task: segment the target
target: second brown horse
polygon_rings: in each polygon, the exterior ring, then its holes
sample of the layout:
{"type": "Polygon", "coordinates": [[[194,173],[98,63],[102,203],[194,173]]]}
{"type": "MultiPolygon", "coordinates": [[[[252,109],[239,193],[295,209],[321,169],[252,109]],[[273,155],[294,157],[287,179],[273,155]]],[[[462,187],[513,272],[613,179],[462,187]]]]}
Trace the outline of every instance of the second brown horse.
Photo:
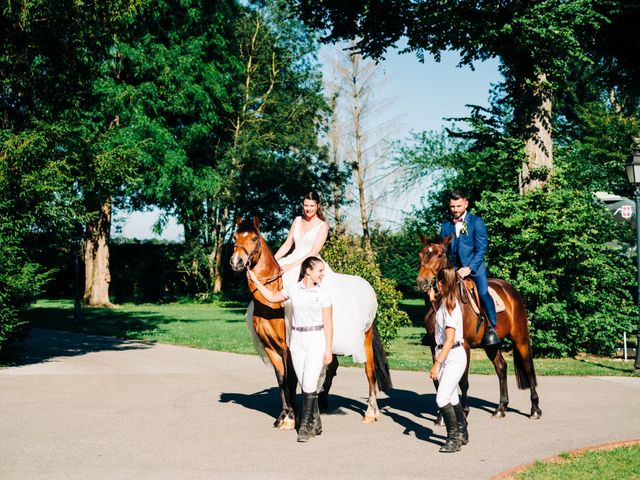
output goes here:
{"type": "MultiPolygon", "coordinates": [[[[505,310],[497,314],[496,331],[501,339],[508,337],[513,341],[513,354],[517,386],[521,389],[530,389],[531,407],[530,418],[536,419],[541,417],[542,412],[539,406],[539,398],[536,390],[537,382],[532,355],[527,317],[522,299],[510,284],[500,279],[490,278],[489,285],[499,296],[505,306],[505,310]]],[[[423,247],[420,253],[420,269],[417,278],[418,288],[425,294],[436,285],[436,278],[441,269],[448,265],[446,247],[451,240],[451,236],[444,240],[431,242],[423,236],[418,234],[423,247]]],[[[463,324],[464,346],[467,353],[467,367],[459,384],[461,391],[461,401],[466,414],[469,410],[467,394],[469,386],[468,375],[471,348],[479,347],[484,333],[486,322],[478,322],[478,316],[468,302],[463,302],[458,297],[463,313],[463,324]]],[[[509,401],[507,383],[507,364],[498,346],[485,347],[485,352],[493,364],[499,379],[500,391],[500,403],[493,413],[493,417],[504,417],[509,401]]],[[[440,304],[432,305],[425,317],[427,335],[433,356],[435,345],[435,312],[440,304]]]]}

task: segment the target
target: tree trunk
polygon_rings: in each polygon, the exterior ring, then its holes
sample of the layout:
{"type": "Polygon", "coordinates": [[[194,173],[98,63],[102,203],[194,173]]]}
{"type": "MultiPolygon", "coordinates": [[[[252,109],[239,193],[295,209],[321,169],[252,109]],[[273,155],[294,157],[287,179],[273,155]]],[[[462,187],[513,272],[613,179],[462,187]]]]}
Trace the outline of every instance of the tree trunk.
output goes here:
{"type": "Polygon", "coordinates": [[[218,295],[222,290],[222,285],[223,281],[222,274],[222,257],[225,233],[225,227],[228,221],[229,211],[228,207],[225,207],[222,212],[219,212],[217,222],[213,234],[213,248],[209,256],[210,270],[213,293],[218,295]]]}
{"type": "Polygon", "coordinates": [[[355,145],[355,161],[352,166],[356,173],[356,181],[358,190],[361,224],[363,232],[362,243],[368,255],[372,254],[367,212],[366,207],[366,202],[364,156],[362,148],[363,139],[362,138],[363,134],[361,130],[362,111],[361,106],[363,90],[360,80],[361,73],[359,67],[359,55],[354,54],[351,56],[352,74],[352,90],[353,112],[353,118],[355,145]]]}
{"type": "Polygon", "coordinates": [[[109,285],[111,280],[109,266],[109,250],[108,246],[110,234],[112,201],[110,197],[102,205],[98,219],[90,223],[87,228],[87,237],[85,241],[85,249],[84,253],[85,265],[85,284],[84,301],[86,305],[96,307],[101,306],[105,306],[109,307],[113,306],[109,300],[109,285]]]}
{"type": "Polygon", "coordinates": [[[551,127],[551,120],[552,104],[551,93],[546,76],[543,72],[538,77],[538,83],[533,93],[538,101],[534,103],[539,107],[528,115],[528,124],[525,129],[526,134],[525,145],[526,162],[523,166],[519,180],[520,192],[524,193],[542,188],[549,179],[553,168],[553,161],[551,127]]]}

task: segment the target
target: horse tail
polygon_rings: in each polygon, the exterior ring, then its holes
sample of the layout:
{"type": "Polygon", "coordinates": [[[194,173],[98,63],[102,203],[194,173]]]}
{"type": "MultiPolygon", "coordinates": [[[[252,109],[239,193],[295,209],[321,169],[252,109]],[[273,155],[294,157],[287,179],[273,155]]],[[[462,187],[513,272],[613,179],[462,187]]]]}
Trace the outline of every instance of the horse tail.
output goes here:
{"type": "Polygon", "coordinates": [[[524,358],[518,345],[514,345],[513,353],[514,357],[514,363],[516,380],[518,388],[522,390],[531,388],[537,386],[537,379],[532,356],[531,340],[527,331],[526,341],[523,347],[526,351],[525,356],[528,358],[524,358]]]}
{"type": "Polygon", "coordinates": [[[379,390],[380,390],[388,394],[393,387],[389,370],[387,357],[378,328],[374,321],[373,327],[373,337],[372,344],[374,356],[374,368],[379,390]]]}

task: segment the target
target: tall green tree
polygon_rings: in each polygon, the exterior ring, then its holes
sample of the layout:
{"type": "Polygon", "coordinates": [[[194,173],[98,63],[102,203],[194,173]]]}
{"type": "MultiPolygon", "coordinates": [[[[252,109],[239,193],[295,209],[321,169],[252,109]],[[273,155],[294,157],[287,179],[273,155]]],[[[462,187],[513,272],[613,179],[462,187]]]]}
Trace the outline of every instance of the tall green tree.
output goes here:
{"type": "MultiPolygon", "coordinates": [[[[112,170],[104,167],[106,158],[113,154],[104,142],[110,121],[98,122],[87,111],[96,103],[93,86],[100,60],[104,58],[113,30],[136,9],[141,2],[119,1],[96,2],[54,1],[26,1],[5,1],[0,10],[0,42],[3,46],[0,57],[0,176],[2,185],[0,215],[11,227],[11,238],[2,239],[14,252],[6,258],[20,259],[26,265],[33,265],[34,248],[42,249],[41,256],[51,255],[57,243],[76,249],[82,235],[83,225],[91,226],[102,206],[92,207],[93,184],[112,170]]],[[[22,272],[34,282],[20,281],[18,285],[28,285],[31,293],[37,292],[44,276],[36,273],[37,267],[21,269],[15,264],[12,272],[22,272]]],[[[27,304],[27,296],[22,296],[21,306],[27,304]]],[[[122,159],[122,150],[113,155],[122,159]]],[[[122,170],[112,172],[120,176],[122,170]]]]}
{"type": "Polygon", "coordinates": [[[490,1],[459,0],[446,2],[431,0],[412,1],[406,0],[375,1],[363,0],[340,4],[299,0],[293,2],[302,18],[311,25],[328,32],[325,38],[329,40],[358,39],[357,48],[365,54],[380,58],[404,36],[408,42],[405,51],[415,51],[420,59],[426,52],[439,59],[442,51],[449,50],[459,51],[461,56],[460,65],[468,65],[494,57],[500,59],[506,94],[503,99],[511,106],[513,118],[511,123],[512,135],[521,140],[524,153],[518,156],[520,163],[519,181],[521,192],[540,187],[553,169],[553,149],[551,129],[551,120],[553,113],[553,96],[565,87],[565,79],[569,70],[575,65],[589,63],[588,48],[594,35],[608,21],[603,13],[596,10],[591,0],[490,1]]]}

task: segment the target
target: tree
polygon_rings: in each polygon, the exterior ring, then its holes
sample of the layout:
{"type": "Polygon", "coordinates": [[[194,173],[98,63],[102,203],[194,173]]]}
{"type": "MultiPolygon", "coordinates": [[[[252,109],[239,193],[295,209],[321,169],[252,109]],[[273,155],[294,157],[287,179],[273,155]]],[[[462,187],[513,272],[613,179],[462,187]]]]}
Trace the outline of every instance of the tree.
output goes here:
{"type": "Polygon", "coordinates": [[[415,51],[420,59],[426,51],[438,59],[442,50],[460,50],[461,58],[460,65],[468,65],[494,57],[500,57],[506,97],[513,110],[513,134],[521,139],[524,153],[519,179],[521,192],[541,187],[553,169],[553,151],[551,137],[552,95],[563,87],[567,72],[574,65],[588,62],[586,48],[592,37],[606,21],[606,17],[594,10],[589,0],[546,0],[538,2],[482,2],[470,0],[443,2],[432,0],[415,1],[393,0],[386,2],[363,0],[341,4],[329,4],[304,0],[292,1],[301,16],[309,25],[328,32],[324,40],[331,41],[357,38],[357,50],[378,59],[402,37],[406,37],[408,46],[404,51],[415,51]]]}
{"type": "Polygon", "coordinates": [[[385,137],[390,123],[377,120],[388,103],[375,97],[375,92],[380,82],[378,66],[372,61],[365,59],[350,48],[336,48],[334,55],[333,79],[327,83],[331,91],[333,114],[331,119],[329,143],[332,154],[332,161],[338,164],[343,163],[351,170],[354,184],[353,193],[348,190],[349,197],[353,198],[358,210],[358,220],[362,230],[362,243],[366,251],[371,254],[371,230],[376,218],[376,211],[385,198],[394,192],[390,185],[393,177],[388,160],[391,143],[385,137]]]}
{"type": "MultiPolygon", "coordinates": [[[[19,208],[10,213],[13,218],[24,220],[21,224],[30,230],[23,241],[38,245],[37,238],[54,232],[48,239],[77,244],[80,224],[87,222],[87,232],[104,240],[105,222],[109,218],[111,200],[127,184],[129,168],[131,145],[121,149],[119,143],[123,136],[110,129],[113,117],[106,119],[93,109],[99,102],[93,89],[101,62],[106,56],[113,32],[128,20],[142,2],[115,1],[82,3],[69,1],[55,2],[8,2],[1,15],[3,53],[0,62],[3,81],[0,87],[3,139],[7,147],[23,140],[27,142],[15,152],[20,167],[9,181],[17,185],[38,171],[45,179],[44,184],[30,202],[40,212],[34,216],[26,209],[19,208]],[[35,148],[41,152],[41,158],[30,157],[35,148]],[[43,210],[55,211],[55,215],[45,216],[43,210]],[[105,194],[95,187],[107,183],[100,188],[109,191],[105,194]]],[[[108,304],[108,273],[93,268],[101,282],[86,296],[97,304],[108,304]]],[[[101,266],[107,265],[106,241],[96,241],[95,256],[101,266]]],[[[88,240],[88,251],[95,245],[88,240]]]]}

